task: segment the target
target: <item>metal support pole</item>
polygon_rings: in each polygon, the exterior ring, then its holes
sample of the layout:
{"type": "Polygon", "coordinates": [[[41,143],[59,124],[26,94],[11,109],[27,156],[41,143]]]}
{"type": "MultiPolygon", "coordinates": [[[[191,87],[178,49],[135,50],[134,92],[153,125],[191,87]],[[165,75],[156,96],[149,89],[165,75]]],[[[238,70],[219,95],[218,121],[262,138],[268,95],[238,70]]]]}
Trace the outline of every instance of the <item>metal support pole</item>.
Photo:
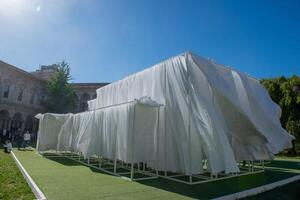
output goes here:
{"type": "Polygon", "coordinates": [[[114,145],[115,143],[115,151],[114,166],[114,173],[116,173],[117,169],[117,140],[118,132],[118,128],[116,125],[116,131],[115,140],[114,145]]]}
{"type": "MultiPolygon", "coordinates": [[[[188,81],[188,89],[187,93],[188,91],[187,97],[188,95],[188,147],[189,163],[189,182],[192,183],[192,161],[191,150],[192,152],[191,147],[191,139],[190,122],[190,114],[191,110],[190,89],[190,77],[187,69],[188,81]]],[[[187,61],[187,58],[188,54],[184,55],[186,56],[185,58],[187,61]]]]}
{"type": "Polygon", "coordinates": [[[131,166],[131,177],[130,175],[131,179],[132,181],[134,177],[134,165],[132,161],[131,166]]]}
{"type": "Polygon", "coordinates": [[[164,137],[165,143],[164,147],[165,146],[164,150],[165,148],[164,155],[164,176],[167,176],[167,139],[166,132],[167,134],[166,127],[166,123],[167,125],[166,120],[166,108],[165,111],[165,132],[164,137]]]}
{"type": "Polygon", "coordinates": [[[251,161],[248,161],[248,171],[251,171],[251,161]]]}
{"type": "Polygon", "coordinates": [[[101,168],[101,156],[98,155],[99,164],[99,168],[101,168]]]}
{"type": "Polygon", "coordinates": [[[133,120],[133,124],[132,129],[133,127],[132,138],[132,155],[131,160],[132,158],[131,163],[131,180],[133,180],[134,176],[134,153],[135,147],[134,149],[135,143],[134,141],[135,137],[135,116],[136,112],[135,114],[136,110],[135,112],[136,106],[136,100],[134,104],[133,120]]]}
{"type": "MultiPolygon", "coordinates": [[[[167,133],[167,98],[165,98],[165,102],[164,117],[164,141],[165,145],[163,146],[165,146],[164,151],[165,149],[164,154],[164,175],[167,176],[167,135],[166,137],[167,133]]],[[[165,94],[167,94],[167,80],[166,65],[165,67],[165,75],[164,73],[165,77],[164,77],[165,79],[165,94]]]]}
{"type": "Polygon", "coordinates": [[[117,160],[115,156],[114,163],[114,173],[116,173],[117,169],[117,160]]]}
{"type": "Polygon", "coordinates": [[[158,176],[159,155],[159,134],[160,126],[159,128],[160,116],[160,107],[158,107],[157,110],[157,124],[156,139],[156,175],[158,176]]]}

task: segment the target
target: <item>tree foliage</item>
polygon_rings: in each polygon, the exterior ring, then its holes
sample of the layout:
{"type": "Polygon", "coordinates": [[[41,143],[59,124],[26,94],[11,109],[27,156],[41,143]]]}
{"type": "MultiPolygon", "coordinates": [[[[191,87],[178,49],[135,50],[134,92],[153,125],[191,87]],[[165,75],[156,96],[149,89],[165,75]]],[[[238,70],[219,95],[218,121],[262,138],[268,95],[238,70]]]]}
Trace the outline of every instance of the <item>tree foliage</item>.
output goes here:
{"type": "Polygon", "coordinates": [[[62,62],[58,64],[58,66],[57,70],[50,80],[47,81],[46,85],[47,93],[47,97],[45,102],[44,103],[47,112],[60,113],[64,113],[71,112],[74,110],[75,104],[75,94],[73,89],[69,83],[67,83],[71,80],[70,69],[69,65],[67,62],[63,61],[62,62]]]}
{"type": "Polygon", "coordinates": [[[287,78],[282,76],[282,77],[266,79],[262,79],[261,82],[265,87],[268,91],[270,96],[271,96],[272,100],[280,106],[282,110],[281,121],[282,126],[290,133],[296,137],[299,142],[300,136],[300,77],[295,75],[291,76],[293,77],[287,78]]]}

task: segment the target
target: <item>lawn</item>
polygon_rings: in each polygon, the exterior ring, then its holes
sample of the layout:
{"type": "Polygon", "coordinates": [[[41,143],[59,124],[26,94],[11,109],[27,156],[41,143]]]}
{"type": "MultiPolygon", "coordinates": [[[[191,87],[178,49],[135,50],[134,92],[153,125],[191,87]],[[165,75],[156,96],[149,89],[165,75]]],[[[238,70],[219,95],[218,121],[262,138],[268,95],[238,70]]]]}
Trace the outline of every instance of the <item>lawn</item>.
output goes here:
{"type": "Polygon", "coordinates": [[[253,196],[245,198],[245,199],[250,200],[263,200],[267,199],[272,200],[287,200],[285,199],[294,200],[298,200],[300,196],[300,181],[297,181],[280,187],[263,193],[253,196]]]}
{"type": "MultiPolygon", "coordinates": [[[[251,175],[247,175],[214,182],[191,186],[163,179],[148,180],[137,182],[132,182],[103,173],[92,168],[87,167],[66,158],[45,158],[33,151],[22,151],[14,150],[15,154],[31,176],[49,200],[54,199],[134,199],[187,199],[191,198],[196,199],[209,199],[214,197],[218,197],[232,193],[241,191],[266,184],[300,174],[300,167],[299,162],[291,161],[291,163],[283,163],[279,161],[271,164],[274,169],[269,169],[262,173],[251,175]],[[283,166],[290,166],[289,170],[279,168],[283,166]]],[[[250,198],[257,198],[255,196],[250,198]]]]}
{"type": "Polygon", "coordinates": [[[34,199],[34,196],[15,163],[11,155],[3,152],[3,149],[0,148],[0,199],[7,200],[30,200],[34,199]]]}

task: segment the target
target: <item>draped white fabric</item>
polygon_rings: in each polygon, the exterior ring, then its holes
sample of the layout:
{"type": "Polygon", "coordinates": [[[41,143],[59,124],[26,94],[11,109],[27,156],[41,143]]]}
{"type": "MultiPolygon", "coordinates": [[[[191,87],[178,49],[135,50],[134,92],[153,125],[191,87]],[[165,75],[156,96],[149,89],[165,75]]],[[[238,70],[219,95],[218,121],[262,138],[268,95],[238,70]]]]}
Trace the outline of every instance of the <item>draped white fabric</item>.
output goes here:
{"type": "Polygon", "coordinates": [[[55,114],[47,113],[36,117],[40,119],[40,124],[38,136],[37,151],[44,151],[51,150],[81,152],[86,158],[96,154],[109,159],[117,159],[126,162],[147,162],[150,166],[156,162],[157,148],[157,137],[158,109],[160,105],[152,101],[144,102],[143,99],[139,101],[133,101],[125,104],[117,105],[96,110],[77,114],[55,114]]]}
{"type": "MultiPolygon", "coordinates": [[[[256,80],[246,75],[220,65],[191,53],[186,53],[167,60],[152,67],[101,88],[97,90],[97,98],[88,102],[91,110],[140,98],[147,95],[157,102],[165,105],[161,110],[158,142],[159,162],[153,165],[156,169],[193,174],[203,172],[203,160],[207,160],[208,170],[214,173],[223,171],[228,172],[239,172],[235,161],[248,160],[272,159],[273,155],[286,148],[291,147],[292,136],[287,133],[281,126],[279,120],[281,112],[279,106],[272,101],[263,86],[256,80]]],[[[143,124],[137,124],[142,129],[143,124]]]]}

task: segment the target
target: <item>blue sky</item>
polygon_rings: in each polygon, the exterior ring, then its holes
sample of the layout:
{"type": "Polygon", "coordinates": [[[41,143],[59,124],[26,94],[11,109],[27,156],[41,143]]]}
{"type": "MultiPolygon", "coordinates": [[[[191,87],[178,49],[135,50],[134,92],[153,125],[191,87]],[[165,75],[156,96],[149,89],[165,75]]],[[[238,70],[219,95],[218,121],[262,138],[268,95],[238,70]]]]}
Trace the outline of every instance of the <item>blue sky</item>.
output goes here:
{"type": "Polygon", "coordinates": [[[232,1],[212,0],[205,1],[199,0],[166,1],[151,0],[29,0],[0,0],[0,59],[28,71],[33,71],[41,64],[50,64],[65,60],[70,64],[73,78],[73,82],[108,82],[117,80],[127,75],[141,70],[168,58],[189,50],[204,57],[212,58],[215,62],[229,66],[257,78],[296,74],[300,76],[300,1],[284,0],[247,0],[232,1]]]}

